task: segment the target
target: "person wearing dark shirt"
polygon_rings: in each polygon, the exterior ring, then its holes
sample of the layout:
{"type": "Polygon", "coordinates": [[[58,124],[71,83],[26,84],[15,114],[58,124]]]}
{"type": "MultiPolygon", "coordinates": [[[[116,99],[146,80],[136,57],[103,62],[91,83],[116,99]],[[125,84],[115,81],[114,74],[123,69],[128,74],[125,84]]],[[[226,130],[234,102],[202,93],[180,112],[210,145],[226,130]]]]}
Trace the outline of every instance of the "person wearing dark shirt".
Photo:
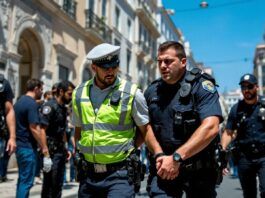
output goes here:
{"type": "MultiPolygon", "coordinates": [[[[241,89],[243,96],[243,100],[241,100],[232,107],[227,120],[226,128],[222,136],[221,144],[224,150],[227,149],[232,141],[234,145],[233,154],[233,158],[238,167],[238,175],[243,192],[244,198],[253,198],[257,197],[257,176],[259,183],[260,197],[265,198],[265,98],[262,96],[258,96],[258,91],[259,87],[255,76],[251,74],[245,74],[241,77],[240,82],[241,89]]],[[[227,174],[229,170],[225,169],[223,173],[227,174]]]]}
{"type": "Polygon", "coordinates": [[[64,176],[65,166],[66,161],[70,159],[71,155],[65,148],[66,138],[67,114],[67,109],[66,105],[70,103],[72,98],[72,93],[75,87],[71,82],[67,81],[63,81],[58,83],[56,92],[55,97],[44,103],[41,109],[41,121],[42,131],[46,132],[49,151],[53,163],[52,170],[48,173],[44,173],[43,185],[41,195],[42,198],[46,197],[48,198],[61,197],[62,193],[62,189],[64,176]]]}
{"type": "Polygon", "coordinates": [[[40,147],[44,156],[43,165],[43,171],[49,172],[51,168],[52,164],[49,154],[46,142],[46,137],[45,133],[40,130],[39,107],[36,101],[40,99],[42,95],[43,84],[40,80],[36,79],[31,79],[27,81],[27,91],[25,95],[21,96],[14,106],[16,118],[16,141],[17,145],[16,156],[18,165],[19,173],[16,196],[18,198],[22,198],[29,197],[29,193],[30,189],[33,185],[35,173],[37,157],[37,147],[39,143],[40,147]]]}
{"type": "Polygon", "coordinates": [[[15,152],[16,147],[15,126],[15,115],[12,101],[14,97],[11,87],[8,81],[8,79],[7,81],[1,73],[0,75],[0,182],[5,182],[7,179],[6,175],[7,173],[7,167],[9,158],[12,153],[15,152]]]}
{"type": "Polygon", "coordinates": [[[216,197],[215,187],[218,173],[216,169],[215,154],[215,150],[217,146],[217,137],[219,129],[219,123],[222,122],[222,114],[214,79],[197,68],[187,71],[186,68],[187,59],[183,45],[175,41],[167,41],[160,45],[158,51],[157,60],[161,78],[153,82],[146,90],[145,95],[149,111],[151,124],[156,138],[162,148],[163,152],[155,155],[150,159],[151,166],[148,184],[149,195],[152,197],[182,197],[184,190],[188,198],[202,197],[207,198],[216,197]]]}

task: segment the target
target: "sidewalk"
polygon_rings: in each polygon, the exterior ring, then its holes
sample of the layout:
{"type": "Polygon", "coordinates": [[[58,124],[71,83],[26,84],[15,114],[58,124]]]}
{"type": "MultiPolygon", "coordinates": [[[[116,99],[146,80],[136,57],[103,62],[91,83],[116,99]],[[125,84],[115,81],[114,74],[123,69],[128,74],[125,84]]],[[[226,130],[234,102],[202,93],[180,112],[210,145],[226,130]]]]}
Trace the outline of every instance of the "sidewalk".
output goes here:
{"type": "MultiPolygon", "coordinates": [[[[7,175],[8,181],[1,183],[0,184],[0,197],[3,198],[15,198],[16,194],[16,187],[18,175],[18,169],[16,168],[12,169],[9,169],[7,175]]],[[[67,198],[71,197],[72,198],[77,197],[78,187],[79,187],[79,183],[75,182],[69,182],[65,184],[63,188],[62,195],[63,198],[67,198]]],[[[38,184],[36,184],[31,188],[30,193],[30,198],[40,198],[41,191],[42,185],[38,184]]],[[[67,170],[68,171],[69,171],[68,167],[67,170]]]]}

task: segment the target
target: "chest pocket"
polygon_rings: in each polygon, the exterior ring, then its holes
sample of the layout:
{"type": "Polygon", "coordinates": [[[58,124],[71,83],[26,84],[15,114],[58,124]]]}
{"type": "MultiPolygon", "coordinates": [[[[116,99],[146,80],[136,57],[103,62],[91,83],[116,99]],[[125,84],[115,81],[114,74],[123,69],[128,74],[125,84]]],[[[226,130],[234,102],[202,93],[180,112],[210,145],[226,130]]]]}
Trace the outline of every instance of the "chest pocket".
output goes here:
{"type": "Polygon", "coordinates": [[[174,115],[174,127],[178,129],[182,129],[183,130],[183,134],[185,139],[190,137],[198,127],[200,125],[200,121],[198,113],[194,108],[192,104],[182,105],[183,104],[178,104],[173,107],[174,115]]]}

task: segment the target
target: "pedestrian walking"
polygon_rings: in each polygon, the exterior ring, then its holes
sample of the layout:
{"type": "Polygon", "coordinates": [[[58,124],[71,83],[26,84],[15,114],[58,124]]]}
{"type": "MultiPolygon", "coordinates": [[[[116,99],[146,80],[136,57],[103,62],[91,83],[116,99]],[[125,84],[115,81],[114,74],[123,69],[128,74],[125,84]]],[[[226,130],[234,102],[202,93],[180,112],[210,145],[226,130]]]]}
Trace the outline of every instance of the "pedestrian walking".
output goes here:
{"type": "Polygon", "coordinates": [[[1,73],[0,75],[0,183],[6,181],[7,179],[7,167],[9,158],[12,153],[15,152],[16,146],[15,121],[15,115],[12,101],[14,97],[11,87],[8,81],[8,79],[7,81],[1,73]]]}
{"type": "Polygon", "coordinates": [[[256,77],[252,74],[244,74],[241,78],[239,82],[243,96],[243,100],[241,100],[231,108],[228,118],[226,128],[222,135],[222,139],[221,141],[223,149],[226,150],[231,142],[234,144],[233,157],[238,168],[238,175],[243,192],[244,198],[253,198],[257,197],[257,177],[259,182],[260,197],[265,198],[265,124],[265,98],[258,95],[258,90],[259,88],[256,77]]]}
{"type": "Polygon", "coordinates": [[[200,70],[195,68],[190,71],[186,69],[187,60],[183,45],[175,41],[168,41],[161,44],[158,49],[157,60],[161,78],[153,82],[146,90],[145,96],[149,110],[150,120],[155,136],[162,148],[163,152],[155,155],[151,158],[151,162],[150,174],[148,180],[148,189],[150,197],[182,197],[184,190],[187,197],[193,198],[202,197],[207,198],[216,197],[215,187],[218,173],[216,169],[215,153],[219,124],[222,120],[222,114],[214,79],[200,70]]]}
{"type": "Polygon", "coordinates": [[[149,124],[149,117],[145,99],[142,93],[135,84],[129,82],[118,77],[119,67],[119,58],[120,46],[116,46],[104,43],[94,47],[87,55],[87,59],[92,61],[92,68],[95,74],[93,78],[82,84],[76,88],[73,94],[73,100],[72,104],[73,108],[73,125],[75,125],[75,137],[78,141],[77,148],[80,152],[76,152],[76,161],[80,183],[78,197],[135,197],[134,185],[137,181],[141,170],[139,162],[135,153],[135,148],[140,145],[134,145],[135,131],[134,123],[137,125],[143,138],[152,152],[157,153],[162,151],[154,136],[151,128],[149,124]]]}
{"type": "Polygon", "coordinates": [[[70,103],[72,98],[72,93],[75,87],[71,82],[67,81],[63,81],[58,83],[56,92],[55,97],[47,101],[41,108],[41,127],[42,131],[45,131],[47,138],[47,142],[50,156],[52,160],[53,164],[51,171],[44,174],[41,196],[43,198],[52,198],[57,197],[57,198],[62,196],[62,191],[64,176],[65,167],[65,163],[70,159],[71,155],[68,151],[65,146],[66,140],[67,113],[67,109],[66,105],[70,103]]]}
{"type": "Polygon", "coordinates": [[[27,81],[26,88],[26,94],[20,97],[14,106],[16,118],[16,140],[17,146],[16,155],[18,167],[19,175],[17,185],[16,198],[24,198],[29,197],[29,193],[32,186],[33,186],[37,160],[37,152],[38,144],[40,145],[43,156],[44,154],[43,164],[43,168],[44,172],[49,172],[51,168],[52,164],[49,154],[46,142],[46,135],[40,129],[39,106],[36,101],[40,99],[42,95],[43,84],[40,80],[36,79],[31,79],[27,81]]]}

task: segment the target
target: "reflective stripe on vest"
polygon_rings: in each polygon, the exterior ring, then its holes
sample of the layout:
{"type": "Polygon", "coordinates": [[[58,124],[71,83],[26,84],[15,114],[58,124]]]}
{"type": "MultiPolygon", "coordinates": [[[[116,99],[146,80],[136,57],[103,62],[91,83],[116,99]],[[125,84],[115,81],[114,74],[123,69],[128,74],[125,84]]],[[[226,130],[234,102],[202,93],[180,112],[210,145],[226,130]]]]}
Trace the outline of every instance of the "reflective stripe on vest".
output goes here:
{"type": "Polygon", "coordinates": [[[137,86],[122,79],[120,82],[109,95],[105,99],[98,110],[99,111],[95,114],[93,107],[89,98],[89,88],[92,83],[92,79],[76,89],[73,96],[74,101],[73,103],[74,109],[79,116],[82,124],[81,127],[81,138],[78,145],[79,149],[84,155],[86,160],[90,162],[106,164],[125,160],[133,148],[133,139],[135,134],[134,129],[133,121],[131,116],[133,99],[137,90],[137,86]],[[118,89],[122,92],[120,101],[118,105],[114,106],[110,104],[110,97],[113,91],[118,89]]]}

